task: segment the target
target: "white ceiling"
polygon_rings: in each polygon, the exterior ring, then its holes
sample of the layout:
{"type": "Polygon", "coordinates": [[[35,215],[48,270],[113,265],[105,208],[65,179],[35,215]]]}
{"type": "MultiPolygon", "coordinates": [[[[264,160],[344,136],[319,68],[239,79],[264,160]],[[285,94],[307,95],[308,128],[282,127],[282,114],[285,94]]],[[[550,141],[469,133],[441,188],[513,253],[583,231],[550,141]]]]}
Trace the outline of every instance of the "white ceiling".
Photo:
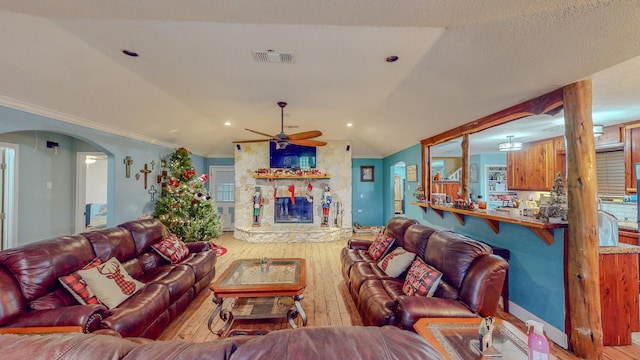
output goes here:
{"type": "MultiPolygon", "coordinates": [[[[204,0],[68,0],[46,1],[0,0],[0,104],[171,147],[185,146],[197,154],[210,157],[233,156],[232,141],[261,138],[244,127],[274,135],[280,132],[280,110],[275,103],[286,100],[285,129],[289,133],[318,129],[325,134],[318,140],[351,140],[354,157],[383,157],[416,144],[423,139],[582,79],[593,78],[595,123],[610,124],[640,119],[640,4],[635,1],[573,0],[502,0],[417,0],[395,1],[371,0],[242,0],[226,1],[204,0]],[[292,51],[296,59],[294,64],[257,63],[252,59],[252,50],[292,51]],[[122,54],[122,48],[140,53],[136,59],[122,54]],[[396,63],[384,62],[388,55],[400,56],[396,63]]],[[[496,143],[513,134],[521,141],[531,135],[504,129],[495,134],[496,143]]],[[[562,126],[537,122],[533,130],[538,136],[541,130],[562,126]]]]}

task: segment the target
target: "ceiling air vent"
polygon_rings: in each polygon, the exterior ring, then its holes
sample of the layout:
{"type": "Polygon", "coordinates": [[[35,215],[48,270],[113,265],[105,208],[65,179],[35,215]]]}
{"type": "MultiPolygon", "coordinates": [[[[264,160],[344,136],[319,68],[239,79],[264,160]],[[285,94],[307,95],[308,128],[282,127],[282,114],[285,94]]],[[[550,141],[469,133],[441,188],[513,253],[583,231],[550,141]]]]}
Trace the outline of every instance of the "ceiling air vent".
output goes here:
{"type": "Polygon", "coordinates": [[[278,52],[271,50],[265,51],[252,51],[253,56],[254,60],[258,62],[277,63],[282,63],[293,64],[295,61],[293,54],[289,52],[278,52]]]}

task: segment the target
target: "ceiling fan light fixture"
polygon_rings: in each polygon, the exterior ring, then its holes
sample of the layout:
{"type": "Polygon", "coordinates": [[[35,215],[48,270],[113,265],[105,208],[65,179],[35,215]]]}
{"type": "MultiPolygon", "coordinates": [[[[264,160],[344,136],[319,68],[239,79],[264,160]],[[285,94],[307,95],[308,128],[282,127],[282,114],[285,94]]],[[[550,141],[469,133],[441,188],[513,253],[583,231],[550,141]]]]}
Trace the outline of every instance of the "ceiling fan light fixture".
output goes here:
{"type": "Polygon", "coordinates": [[[593,125],[593,133],[594,137],[598,137],[604,135],[604,132],[603,125],[593,125]]]}
{"type": "Polygon", "coordinates": [[[513,135],[511,135],[506,137],[510,140],[508,142],[504,142],[499,144],[498,147],[499,151],[515,151],[520,150],[524,147],[523,146],[521,142],[516,142],[512,141],[513,135]]]}

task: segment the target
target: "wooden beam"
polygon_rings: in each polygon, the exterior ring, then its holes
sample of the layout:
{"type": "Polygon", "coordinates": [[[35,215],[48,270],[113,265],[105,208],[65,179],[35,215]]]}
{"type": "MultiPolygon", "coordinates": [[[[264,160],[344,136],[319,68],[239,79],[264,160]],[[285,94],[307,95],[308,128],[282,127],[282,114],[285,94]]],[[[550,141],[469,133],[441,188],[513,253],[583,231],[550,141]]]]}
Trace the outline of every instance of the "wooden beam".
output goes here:
{"type": "Polygon", "coordinates": [[[469,134],[464,134],[462,137],[462,141],[461,145],[462,149],[462,160],[461,183],[461,196],[464,201],[471,201],[470,197],[469,182],[469,168],[470,164],[469,145],[469,134]]]}
{"type": "Polygon", "coordinates": [[[457,138],[465,134],[471,134],[485,130],[492,127],[500,125],[529,116],[543,114],[554,115],[563,109],[563,94],[562,89],[558,89],[551,92],[495,113],[489,115],[432,137],[421,140],[422,145],[427,146],[435,145],[441,143],[457,138]]]}
{"type": "Polygon", "coordinates": [[[568,171],[567,180],[569,212],[568,217],[568,243],[567,248],[568,262],[566,266],[568,285],[570,328],[570,342],[574,352],[579,357],[587,359],[601,359],[603,354],[603,337],[600,314],[599,259],[598,221],[597,214],[597,181],[595,167],[595,144],[592,128],[592,93],[591,80],[586,80],[568,85],[563,88],[565,127],[568,171]]]}

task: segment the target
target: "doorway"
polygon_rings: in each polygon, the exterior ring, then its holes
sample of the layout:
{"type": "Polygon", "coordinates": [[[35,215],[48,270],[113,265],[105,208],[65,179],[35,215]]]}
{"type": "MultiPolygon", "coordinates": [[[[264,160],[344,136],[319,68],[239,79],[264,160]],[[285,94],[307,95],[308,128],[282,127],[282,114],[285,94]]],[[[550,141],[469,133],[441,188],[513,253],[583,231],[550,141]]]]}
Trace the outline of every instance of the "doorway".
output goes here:
{"type": "Polygon", "coordinates": [[[234,166],[210,166],[209,172],[210,184],[209,190],[213,195],[215,200],[215,204],[222,222],[223,231],[231,231],[234,229],[235,217],[235,173],[234,166]]]}
{"type": "Polygon", "coordinates": [[[0,250],[4,250],[13,247],[17,245],[17,231],[18,227],[17,208],[18,204],[17,200],[18,186],[18,144],[0,143],[0,250]]]}
{"type": "Polygon", "coordinates": [[[404,189],[406,180],[406,163],[402,161],[399,161],[391,167],[391,173],[393,178],[393,182],[392,186],[393,190],[393,196],[394,212],[397,216],[405,213],[405,193],[404,189]]]}
{"type": "Polygon", "coordinates": [[[76,233],[103,228],[107,227],[107,176],[108,168],[107,155],[102,152],[78,152],[76,155],[76,172],[77,176],[76,187],[76,210],[75,231],[76,233]]]}

